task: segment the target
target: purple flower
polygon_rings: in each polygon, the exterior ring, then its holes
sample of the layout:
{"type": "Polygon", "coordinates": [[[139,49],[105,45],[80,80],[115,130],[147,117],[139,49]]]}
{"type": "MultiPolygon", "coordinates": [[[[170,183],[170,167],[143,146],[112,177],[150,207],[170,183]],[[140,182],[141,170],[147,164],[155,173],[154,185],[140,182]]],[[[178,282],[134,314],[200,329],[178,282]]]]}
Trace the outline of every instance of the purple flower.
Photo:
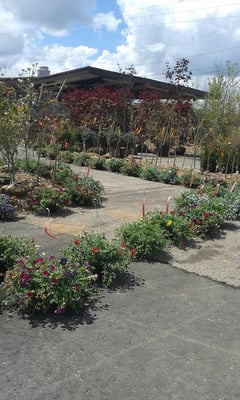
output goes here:
{"type": "Polygon", "coordinates": [[[65,257],[61,257],[60,260],[60,264],[62,265],[66,265],[67,261],[67,258],[65,257]]]}

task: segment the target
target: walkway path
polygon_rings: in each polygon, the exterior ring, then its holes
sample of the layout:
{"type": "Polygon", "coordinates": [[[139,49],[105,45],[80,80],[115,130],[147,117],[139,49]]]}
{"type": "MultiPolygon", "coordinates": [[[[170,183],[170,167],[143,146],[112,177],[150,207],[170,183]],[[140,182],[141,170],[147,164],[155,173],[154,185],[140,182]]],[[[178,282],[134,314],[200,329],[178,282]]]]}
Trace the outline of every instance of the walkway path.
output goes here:
{"type": "MultiPolygon", "coordinates": [[[[61,316],[26,318],[4,312],[0,317],[0,374],[1,400],[113,400],[228,400],[239,399],[240,387],[239,373],[240,369],[240,342],[239,338],[240,324],[239,290],[181,270],[190,269],[196,273],[207,275],[216,280],[232,279],[231,284],[239,282],[239,256],[238,243],[239,231],[233,229],[239,225],[233,223],[232,230],[227,230],[223,239],[198,243],[199,249],[175,252],[172,262],[178,269],[163,263],[133,263],[126,278],[117,287],[102,291],[95,304],[91,304],[82,316],[68,317],[61,316]],[[224,270],[224,278],[218,278],[224,270]]],[[[93,171],[93,177],[103,181],[108,199],[102,210],[85,210],[61,219],[57,218],[52,222],[52,228],[57,234],[57,240],[50,240],[43,232],[43,219],[35,219],[29,216],[17,222],[0,225],[15,234],[23,234],[36,239],[44,250],[54,252],[68,241],[85,226],[106,231],[110,235],[120,222],[132,220],[141,216],[141,201],[145,194],[148,208],[164,207],[167,197],[177,195],[183,188],[146,182],[109,173],[93,171]]]]}

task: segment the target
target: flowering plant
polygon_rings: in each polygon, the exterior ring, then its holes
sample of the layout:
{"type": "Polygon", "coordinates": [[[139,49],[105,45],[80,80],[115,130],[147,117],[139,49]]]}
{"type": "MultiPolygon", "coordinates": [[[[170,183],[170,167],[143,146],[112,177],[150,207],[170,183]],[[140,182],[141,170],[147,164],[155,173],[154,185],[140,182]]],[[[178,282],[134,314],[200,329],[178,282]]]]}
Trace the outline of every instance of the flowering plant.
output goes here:
{"type": "Polygon", "coordinates": [[[25,239],[24,237],[15,237],[9,234],[5,234],[0,237],[0,275],[3,276],[8,269],[12,269],[17,259],[23,256],[28,255],[34,254],[36,250],[34,243],[25,239]]]}
{"type": "Polygon", "coordinates": [[[14,218],[15,208],[13,204],[10,196],[5,194],[0,194],[0,218],[5,219],[12,219],[14,218]]]}
{"type": "Polygon", "coordinates": [[[155,210],[147,214],[147,218],[151,220],[153,224],[158,224],[161,229],[163,230],[164,236],[167,240],[170,245],[174,245],[180,248],[185,247],[189,241],[193,237],[193,233],[190,226],[188,218],[186,218],[182,212],[176,212],[173,210],[168,213],[155,210]]]}
{"type": "Polygon", "coordinates": [[[49,188],[44,188],[40,190],[38,189],[33,190],[28,196],[26,201],[28,206],[30,210],[35,211],[38,213],[44,213],[48,208],[51,212],[55,212],[63,210],[66,207],[71,205],[71,197],[69,193],[64,188],[60,188],[48,187],[49,188]]]}
{"type": "Polygon", "coordinates": [[[215,196],[207,195],[202,195],[196,191],[194,192],[184,192],[180,197],[175,200],[176,205],[175,210],[185,216],[189,221],[192,230],[195,236],[203,237],[204,238],[216,232],[220,227],[226,218],[228,214],[228,210],[229,206],[219,198],[215,196]]]}
{"type": "Polygon", "coordinates": [[[62,254],[73,262],[88,263],[93,273],[98,275],[99,281],[103,283],[104,286],[108,286],[116,277],[120,273],[126,271],[131,259],[134,255],[134,249],[129,250],[125,244],[116,239],[108,240],[103,236],[99,234],[85,233],[84,235],[74,240],[67,248],[63,249],[62,254]]]}
{"type": "Polygon", "coordinates": [[[92,275],[91,267],[88,262],[82,263],[72,261],[65,257],[60,257],[56,258],[55,256],[45,257],[36,253],[33,255],[20,258],[13,268],[7,271],[5,276],[4,287],[6,291],[6,304],[16,304],[25,311],[36,312],[36,311],[43,312],[54,311],[55,314],[63,313],[67,310],[74,311],[79,311],[84,304],[86,298],[90,293],[97,276],[92,275]]]}
{"type": "Polygon", "coordinates": [[[103,198],[103,193],[104,189],[101,183],[97,181],[90,177],[86,177],[82,176],[76,174],[66,178],[64,185],[65,189],[69,195],[73,204],[79,206],[98,206],[102,204],[103,198]]]}
{"type": "Polygon", "coordinates": [[[158,223],[152,223],[151,218],[143,218],[143,219],[122,225],[118,230],[118,234],[121,240],[125,243],[128,248],[134,249],[135,253],[135,258],[138,260],[154,259],[158,259],[163,249],[166,245],[167,241],[165,236],[163,230],[158,223]]]}

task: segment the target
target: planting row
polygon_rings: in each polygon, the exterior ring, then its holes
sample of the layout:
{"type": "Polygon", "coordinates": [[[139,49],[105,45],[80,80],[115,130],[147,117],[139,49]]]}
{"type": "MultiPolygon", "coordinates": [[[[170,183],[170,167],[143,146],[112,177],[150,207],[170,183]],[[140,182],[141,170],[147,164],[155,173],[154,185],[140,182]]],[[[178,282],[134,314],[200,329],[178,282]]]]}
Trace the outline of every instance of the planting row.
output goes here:
{"type": "Polygon", "coordinates": [[[166,203],[166,210],[155,210],[148,213],[135,222],[124,224],[119,228],[116,238],[110,241],[99,234],[86,233],[61,250],[58,255],[47,257],[36,250],[35,244],[27,241],[23,238],[14,238],[9,235],[2,235],[0,242],[0,270],[4,278],[3,283],[7,305],[16,307],[28,312],[49,312],[62,313],[68,311],[80,311],[88,298],[94,294],[99,285],[108,286],[122,273],[127,270],[131,260],[142,261],[151,260],[160,261],[163,253],[167,251],[170,245],[186,249],[195,238],[208,238],[213,236],[221,227],[224,221],[238,218],[240,214],[240,199],[239,184],[229,187],[223,181],[215,185],[209,181],[204,188],[185,191],[175,201],[173,210],[166,203]]]}

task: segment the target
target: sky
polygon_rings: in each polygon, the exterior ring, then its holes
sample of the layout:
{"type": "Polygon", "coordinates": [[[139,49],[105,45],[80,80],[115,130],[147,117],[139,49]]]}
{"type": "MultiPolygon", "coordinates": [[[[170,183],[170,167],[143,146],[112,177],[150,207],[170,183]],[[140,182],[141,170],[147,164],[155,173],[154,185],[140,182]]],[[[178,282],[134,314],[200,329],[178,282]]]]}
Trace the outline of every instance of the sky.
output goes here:
{"type": "Polygon", "coordinates": [[[240,0],[234,0],[46,0],[0,0],[0,70],[6,76],[18,76],[22,70],[36,64],[40,66],[48,66],[52,74],[77,68],[92,66],[113,71],[125,70],[132,65],[139,76],[159,80],[165,80],[166,62],[173,68],[178,60],[185,58],[189,60],[189,69],[192,73],[191,86],[204,89],[210,77],[216,75],[218,71],[225,68],[227,60],[234,64],[239,62],[240,46],[240,0]]]}

